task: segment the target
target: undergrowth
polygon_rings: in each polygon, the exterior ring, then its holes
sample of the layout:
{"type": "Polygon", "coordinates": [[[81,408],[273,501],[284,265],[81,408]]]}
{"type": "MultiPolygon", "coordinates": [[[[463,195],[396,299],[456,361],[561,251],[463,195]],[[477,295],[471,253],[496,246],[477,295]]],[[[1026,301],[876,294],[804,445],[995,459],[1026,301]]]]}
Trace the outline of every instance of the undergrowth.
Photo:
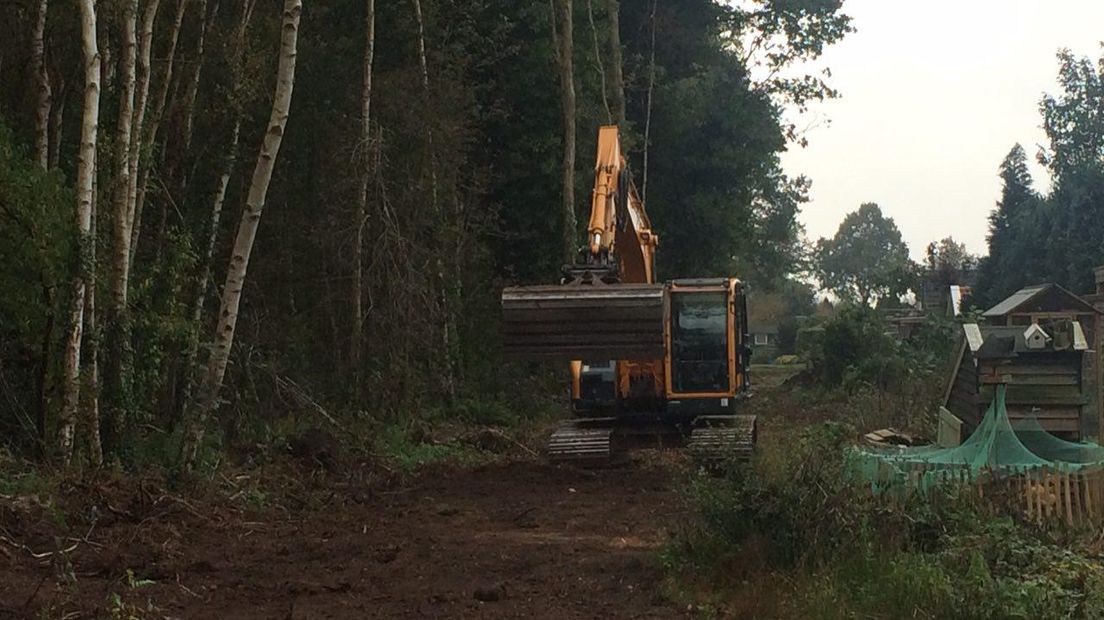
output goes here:
{"type": "Polygon", "coordinates": [[[971,495],[948,489],[933,498],[916,497],[895,508],[873,497],[851,478],[843,447],[854,431],[835,422],[806,427],[796,442],[768,447],[752,466],[736,467],[721,477],[694,476],[688,490],[696,516],[674,536],[662,554],[668,595],[677,602],[695,605],[707,616],[833,620],[860,618],[1003,619],[1096,619],[1104,617],[1104,564],[1077,531],[1048,531],[1001,514],[971,495]]]}

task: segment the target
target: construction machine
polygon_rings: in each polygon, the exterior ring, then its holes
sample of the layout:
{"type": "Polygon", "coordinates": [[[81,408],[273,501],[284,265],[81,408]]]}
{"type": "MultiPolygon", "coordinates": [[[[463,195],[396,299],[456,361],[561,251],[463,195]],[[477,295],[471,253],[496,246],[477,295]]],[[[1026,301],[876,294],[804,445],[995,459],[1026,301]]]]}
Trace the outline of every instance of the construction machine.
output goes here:
{"type": "Polygon", "coordinates": [[[707,462],[749,458],[756,439],[755,416],[739,414],[741,401],[750,394],[748,368],[750,355],[744,285],[736,278],[681,279],[658,284],[655,280],[655,254],[658,243],[623,156],[617,126],[600,127],[586,243],[576,263],[565,266],[561,284],[505,288],[502,294],[504,352],[510,358],[538,360],[556,359],[569,361],[571,404],[575,417],[553,433],[546,449],[551,460],[609,460],[640,443],[662,446],[685,445],[693,455],[707,462]]]}

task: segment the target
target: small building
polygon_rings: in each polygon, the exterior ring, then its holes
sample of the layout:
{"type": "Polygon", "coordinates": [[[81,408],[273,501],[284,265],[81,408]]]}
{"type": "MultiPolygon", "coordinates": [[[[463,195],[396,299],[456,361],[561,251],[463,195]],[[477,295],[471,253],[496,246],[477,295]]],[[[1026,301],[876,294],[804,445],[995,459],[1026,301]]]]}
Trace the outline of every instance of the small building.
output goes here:
{"type": "Polygon", "coordinates": [[[958,342],[953,370],[945,390],[944,407],[963,422],[963,432],[970,432],[981,420],[998,384],[1008,384],[1007,403],[1009,417],[1014,421],[1029,415],[1035,416],[1047,431],[1075,440],[1094,431],[1099,397],[1096,356],[1089,346],[1097,338],[1101,313],[1085,300],[1055,284],[1041,284],[1018,291],[983,314],[989,325],[965,324],[958,342]]]}
{"type": "Polygon", "coordinates": [[[1072,440],[1079,440],[1084,434],[1084,414],[1091,400],[1091,392],[1083,375],[1083,362],[1089,347],[1079,322],[1067,320],[1050,322],[1049,331],[1038,324],[1024,326],[992,326],[963,324],[955,365],[945,390],[944,407],[962,422],[964,431],[971,432],[979,424],[991,402],[998,384],[1007,384],[1006,403],[1009,417],[1013,422],[1030,415],[1036,417],[1047,431],[1072,440]]]}

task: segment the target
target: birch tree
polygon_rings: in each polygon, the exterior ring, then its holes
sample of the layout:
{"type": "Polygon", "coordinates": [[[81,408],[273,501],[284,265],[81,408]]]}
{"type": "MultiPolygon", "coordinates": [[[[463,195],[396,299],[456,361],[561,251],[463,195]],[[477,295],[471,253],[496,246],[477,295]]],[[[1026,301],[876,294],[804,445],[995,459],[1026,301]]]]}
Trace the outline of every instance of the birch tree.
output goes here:
{"type": "Polygon", "coordinates": [[[63,405],[59,418],[58,453],[63,464],[68,465],[72,455],[74,429],[80,397],[80,354],[83,324],[83,314],[88,273],[88,253],[92,212],[94,169],[96,156],[100,95],[100,57],[97,44],[95,0],[80,0],[79,4],[85,84],[80,143],[78,157],[76,220],[81,258],[72,288],[72,297],[64,359],[64,386],[63,405]]]}
{"type": "Polygon", "coordinates": [[[208,416],[216,408],[234,337],[240,304],[250,257],[288,117],[295,76],[298,33],[303,0],[285,0],[276,88],[270,117],[254,170],[229,263],[219,311],[212,352],[194,404],[192,405],[182,446],[181,465],[186,471],[193,468],[208,416]]]}
{"type": "Polygon", "coordinates": [[[112,275],[110,281],[110,302],[107,325],[106,405],[106,438],[109,451],[120,447],[129,396],[125,369],[129,364],[130,355],[128,338],[127,283],[130,234],[130,220],[128,210],[129,183],[132,157],[131,138],[135,114],[138,0],[127,0],[123,8],[121,36],[118,116],[115,140],[114,185],[112,195],[113,241],[112,275]]]}
{"type": "Polygon", "coordinates": [[[350,355],[356,384],[356,391],[358,394],[363,376],[362,359],[364,347],[364,317],[363,263],[365,228],[367,221],[367,211],[368,197],[371,180],[371,105],[375,34],[375,0],[365,0],[365,47],[363,65],[363,82],[361,102],[361,124],[360,143],[362,150],[361,186],[354,221],[355,231],[353,298],[353,329],[350,355]]]}
{"type": "Polygon", "coordinates": [[[45,35],[48,7],[48,0],[38,0],[36,17],[31,39],[31,67],[36,83],[35,124],[35,144],[34,153],[36,162],[44,169],[48,167],[49,161],[49,131],[51,104],[51,87],[45,61],[45,35]]]}

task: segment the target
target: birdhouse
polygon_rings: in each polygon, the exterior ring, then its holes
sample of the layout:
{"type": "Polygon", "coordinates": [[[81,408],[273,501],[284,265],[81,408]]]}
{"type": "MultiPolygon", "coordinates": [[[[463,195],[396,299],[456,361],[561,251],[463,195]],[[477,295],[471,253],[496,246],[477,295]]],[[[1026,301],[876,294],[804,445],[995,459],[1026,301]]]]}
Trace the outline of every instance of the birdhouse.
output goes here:
{"type": "Polygon", "coordinates": [[[1049,335],[1037,324],[1031,324],[1023,333],[1024,343],[1027,349],[1039,351],[1046,348],[1051,339],[1049,335]]]}

